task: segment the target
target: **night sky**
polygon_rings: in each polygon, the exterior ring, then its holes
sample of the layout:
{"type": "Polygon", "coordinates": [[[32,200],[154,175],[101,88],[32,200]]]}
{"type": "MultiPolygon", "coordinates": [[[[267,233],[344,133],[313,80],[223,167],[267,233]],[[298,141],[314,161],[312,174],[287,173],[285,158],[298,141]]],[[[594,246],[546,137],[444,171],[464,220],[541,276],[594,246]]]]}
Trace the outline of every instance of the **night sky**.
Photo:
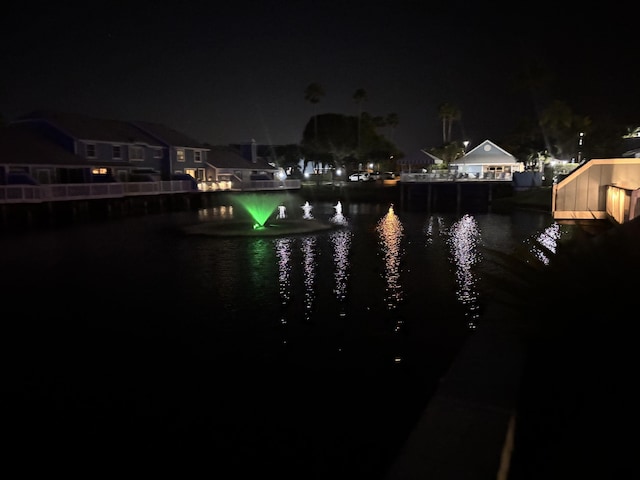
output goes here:
{"type": "Polygon", "coordinates": [[[317,105],[317,113],[358,114],[353,93],[363,87],[369,96],[362,109],[377,117],[395,113],[400,119],[392,139],[405,154],[443,142],[438,106],[446,101],[458,107],[462,115],[452,139],[471,140],[471,147],[487,139],[498,143],[513,130],[521,118],[535,119],[537,107],[554,98],[567,101],[576,114],[611,117],[623,122],[640,123],[638,41],[634,5],[627,11],[619,2],[606,2],[595,10],[541,3],[515,3],[508,9],[485,2],[428,2],[236,1],[214,6],[214,2],[126,2],[38,3],[9,1],[2,13],[0,114],[7,121],[36,109],[55,109],[114,119],[159,122],[186,133],[199,141],[222,146],[254,139],[261,144],[299,143],[306,123],[316,111],[304,97],[305,88],[313,81],[323,86],[326,94],[317,105]],[[549,81],[534,91],[521,81],[524,72],[544,72],[549,81]]]}

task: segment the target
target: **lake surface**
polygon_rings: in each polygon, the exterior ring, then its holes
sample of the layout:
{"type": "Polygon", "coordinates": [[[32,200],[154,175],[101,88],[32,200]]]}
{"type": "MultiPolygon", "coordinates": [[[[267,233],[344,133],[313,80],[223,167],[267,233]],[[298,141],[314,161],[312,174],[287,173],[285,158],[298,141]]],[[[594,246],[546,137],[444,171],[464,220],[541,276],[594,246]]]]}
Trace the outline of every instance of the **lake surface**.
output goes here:
{"type": "MultiPolygon", "coordinates": [[[[323,231],[270,237],[186,235],[181,228],[204,222],[223,222],[248,216],[238,205],[224,205],[193,212],[170,213],[0,236],[3,298],[5,302],[2,342],[6,412],[12,412],[2,435],[10,439],[16,458],[24,454],[73,469],[102,465],[107,469],[132,468],[161,472],[175,464],[221,478],[383,478],[459,349],[482,321],[483,310],[492,300],[478,287],[486,273],[499,274],[499,267],[484,257],[485,248],[511,252],[539,237],[551,245],[563,232],[545,212],[499,214],[447,215],[394,211],[389,204],[358,203],[341,205],[345,223],[323,231]]],[[[337,210],[332,201],[311,205],[314,219],[329,223],[337,210]]],[[[302,201],[294,197],[285,210],[289,218],[303,216],[302,201]]]]}

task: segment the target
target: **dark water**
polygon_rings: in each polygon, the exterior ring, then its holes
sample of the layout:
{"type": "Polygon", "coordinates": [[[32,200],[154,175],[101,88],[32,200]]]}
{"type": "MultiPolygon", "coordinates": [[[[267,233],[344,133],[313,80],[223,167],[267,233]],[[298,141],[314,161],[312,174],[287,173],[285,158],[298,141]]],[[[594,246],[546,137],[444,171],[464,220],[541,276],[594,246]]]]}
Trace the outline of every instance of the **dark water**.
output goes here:
{"type": "MultiPolygon", "coordinates": [[[[485,247],[509,252],[544,233],[552,239],[560,231],[548,214],[531,212],[445,216],[390,210],[388,204],[345,204],[346,225],[322,232],[276,237],[220,237],[184,235],[180,227],[200,222],[218,222],[243,216],[239,209],[225,206],[194,212],[166,214],[2,236],[2,296],[5,307],[2,324],[4,436],[11,446],[9,458],[39,458],[37,465],[62,465],[66,472],[136,469],[149,473],[196,469],[213,478],[383,478],[457,352],[481,321],[484,307],[493,300],[479,291],[482,275],[499,268],[482,258],[485,247]]],[[[332,202],[313,205],[314,218],[328,221],[336,211],[332,202]]],[[[290,207],[290,217],[303,214],[290,207]]]]}

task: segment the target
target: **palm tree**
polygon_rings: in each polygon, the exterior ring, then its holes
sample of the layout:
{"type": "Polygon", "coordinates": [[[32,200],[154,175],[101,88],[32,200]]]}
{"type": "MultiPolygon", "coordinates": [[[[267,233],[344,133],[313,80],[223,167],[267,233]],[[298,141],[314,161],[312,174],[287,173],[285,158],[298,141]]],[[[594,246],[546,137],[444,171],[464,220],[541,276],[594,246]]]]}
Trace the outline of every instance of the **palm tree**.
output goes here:
{"type": "Polygon", "coordinates": [[[572,109],[566,102],[557,100],[546,107],[541,113],[539,123],[542,130],[546,146],[555,158],[567,159],[574,153],[578,156],[582,157],[582,151],[576,151],[577,139],[580,132],[585,133],[590,131],[591,127],[591,121],[589,117],[582,117],[574,114],[572,109]]]}
{"type": "Polygon", "coordinates": [[[317,143],[318,130],[317,121],[317,105],[322,97],[325,95],[325,91],[321,85],[317,83],[310,83],[305,90],[305,100],[309,101],[313,105],[314,109],[314,139],[317,143]]]}
{"type": "Polygon", "coordinates": [[[438,111],[440,119],[442,120],[442,124],[443,144],[451,143],[451,133],[453,122],[459,120],[461,117],[461,113],[459,109],[455,106],[451,104],[447,103],[442,103],[439,107],[438,111]]]}
{"type": "Polygon", "coordinates": [[[358,135],[357,142],[358,156],[360,156],[361,119],[362,115],[362,103],[367,100],[367,93],[365,89],[359,87],[355,92],[352,98],[354,99],[358,107],[358,135]]]}
{"type": "Polygon", "coordinates": [[[389,126],[390,131],[389,132],[389,140],[392,141],[393,139],[393,134],[395,130],[399,123],[399,119],[398,114],[394,113],[390,113],[386,116],[385,121],[386,125],[389,126]]]}

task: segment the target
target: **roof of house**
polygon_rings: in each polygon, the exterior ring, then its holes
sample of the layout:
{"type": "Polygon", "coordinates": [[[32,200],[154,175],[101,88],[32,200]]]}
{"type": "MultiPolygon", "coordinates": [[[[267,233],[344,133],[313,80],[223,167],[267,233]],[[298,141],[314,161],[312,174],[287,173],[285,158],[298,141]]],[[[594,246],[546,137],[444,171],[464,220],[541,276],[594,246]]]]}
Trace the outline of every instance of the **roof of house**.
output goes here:
{"type": "Polygon", "coordinates": [[[228,146],[212,146],[208,155],[207,162],[216,168],[237,169],[262,170],[268,171],[278,169],[271,165],[261,157],[256,158],[255,163],[243,157],[238,149],[228,146]]]}
{"type": "Polygon", "coordinates": [[[438,163],[443,163],[443,161],[439,158],[422,149],[413,153],[398,160],[398,165],[430,165],[438,163]]]}
{"type": "MultiPolygon", "coordinates": [[[[97,161],[90,161],[72,153],[60,145],[46,138],[27,124],[12,124],[0,129],[0,164],[11,165],[33,165],[80,166],[86,167],[98,165],[97,161]]],[[[124,162],[110,162],[110,165],[129,165],[124,162]]]]}
{"type": "Polygon", "coordinates": [[[133,124],[152,136],[169,146],[186,147],[191,148],[208,149],[203,144],[180,132],[162,124],[143,121],[134,121],[133,124]]]}
{"type": "Polygon", "coordinates": [[[163,146],[160,141],[137,127],[131,122],[116,120],[96,118],[74,113],[43,110],[32,112],[16,120],[16,123],[29,122],[46,122],[53,125],[63,132],[74,138],[85,141],[144,144],[159,147],[163,146]]]}
{"type": "Polygon", "coordinates": [[[485,165],[490,164],[497,164],[501,165],[513,163],[513,164],[518,163],[516,158],[511,154],[506,151],[489,140],[486,140],[481,143],[455,162],[451,162],[451,165],[458,165],[481,164],[485,165]]]}

